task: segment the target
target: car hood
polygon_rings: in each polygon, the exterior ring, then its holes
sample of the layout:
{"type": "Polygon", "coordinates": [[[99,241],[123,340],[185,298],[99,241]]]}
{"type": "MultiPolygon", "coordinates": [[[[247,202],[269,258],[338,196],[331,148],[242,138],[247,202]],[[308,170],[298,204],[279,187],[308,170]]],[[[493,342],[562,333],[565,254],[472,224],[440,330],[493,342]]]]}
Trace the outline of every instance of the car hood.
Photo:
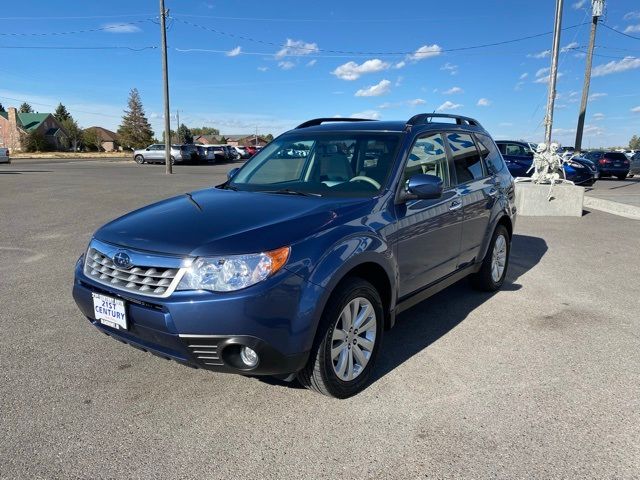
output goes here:
{"type": "Polygon", "coordinates": [[[372,201],[372,199],[335,199],[235,191],[210,188],[171,198],[142,208],[125,215],[101,227],[95,234],[95,238],[101,241],[134,249],[183,256],[226,255],[266,251],[293,244],[332,225],[344,214],[372,201]]]}

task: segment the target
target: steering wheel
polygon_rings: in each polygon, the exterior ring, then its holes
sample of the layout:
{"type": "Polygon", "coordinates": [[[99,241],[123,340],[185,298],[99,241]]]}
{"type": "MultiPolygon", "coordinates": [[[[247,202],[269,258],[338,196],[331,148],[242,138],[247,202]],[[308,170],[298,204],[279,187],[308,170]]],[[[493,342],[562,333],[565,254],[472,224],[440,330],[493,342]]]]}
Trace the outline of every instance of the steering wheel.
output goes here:
{"type": "Polygon", "coordinates": [[[381,185],[375,180],[369,177],[365,176],[355,176],[348,181],[350,182],[359,181],[363,181],[368,183],[375,187],[378,191],[381,187],[381,185]]]}

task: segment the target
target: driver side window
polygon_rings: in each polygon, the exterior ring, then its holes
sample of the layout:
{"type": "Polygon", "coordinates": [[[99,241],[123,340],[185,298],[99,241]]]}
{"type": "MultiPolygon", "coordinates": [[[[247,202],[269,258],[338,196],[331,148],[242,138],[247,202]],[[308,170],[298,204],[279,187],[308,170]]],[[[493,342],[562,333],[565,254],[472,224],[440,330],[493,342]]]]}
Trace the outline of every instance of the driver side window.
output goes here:
{"type": "Polygon", "coordinates": [[[410,152],[403,174],[403,186],[413,176],[419,174],[427,174],[439,177],[443,182],[443,188],[447,188],[450,184],[448,163],[445,151],[443,139],[441,134],[437,133],[421,137],[416,140],[410,152]]]}

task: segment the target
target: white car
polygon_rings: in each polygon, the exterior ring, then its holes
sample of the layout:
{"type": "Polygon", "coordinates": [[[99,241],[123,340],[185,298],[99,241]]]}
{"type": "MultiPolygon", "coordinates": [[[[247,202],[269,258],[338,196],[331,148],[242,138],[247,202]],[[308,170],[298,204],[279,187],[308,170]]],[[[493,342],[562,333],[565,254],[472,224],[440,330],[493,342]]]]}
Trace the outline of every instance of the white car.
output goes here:
{"type": "Polygon", "coordinates": [[[8,148],[4,147],[0,147],[0,163],[5,163],[9,164],[11,163],[10,158],[10,153],[8,148]]]}

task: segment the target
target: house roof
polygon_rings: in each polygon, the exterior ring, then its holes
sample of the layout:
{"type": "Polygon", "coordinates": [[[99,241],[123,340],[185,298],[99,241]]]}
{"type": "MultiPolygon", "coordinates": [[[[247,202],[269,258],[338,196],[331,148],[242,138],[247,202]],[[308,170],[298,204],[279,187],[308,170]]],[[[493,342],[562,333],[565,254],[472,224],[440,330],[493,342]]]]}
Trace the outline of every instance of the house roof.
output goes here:
{"type": "MultiPolygon", "coordinates": [[[[17,116],[23,130],[29,132],[37,128],[45,119],[49,117],[50,113],[18,113],[17,116]]],[[[8,119],[8,112],[0,112],[0,114],[6,119],[8,119]]]]}
{"type": "Polygon", "coordinates": [[[88,127],[87,130],[95,131],[98,136],[102,142],[115,142],[117,139],[117,134],[114,132],[102,127],[94,126],[92,127],[88,127]]]}

